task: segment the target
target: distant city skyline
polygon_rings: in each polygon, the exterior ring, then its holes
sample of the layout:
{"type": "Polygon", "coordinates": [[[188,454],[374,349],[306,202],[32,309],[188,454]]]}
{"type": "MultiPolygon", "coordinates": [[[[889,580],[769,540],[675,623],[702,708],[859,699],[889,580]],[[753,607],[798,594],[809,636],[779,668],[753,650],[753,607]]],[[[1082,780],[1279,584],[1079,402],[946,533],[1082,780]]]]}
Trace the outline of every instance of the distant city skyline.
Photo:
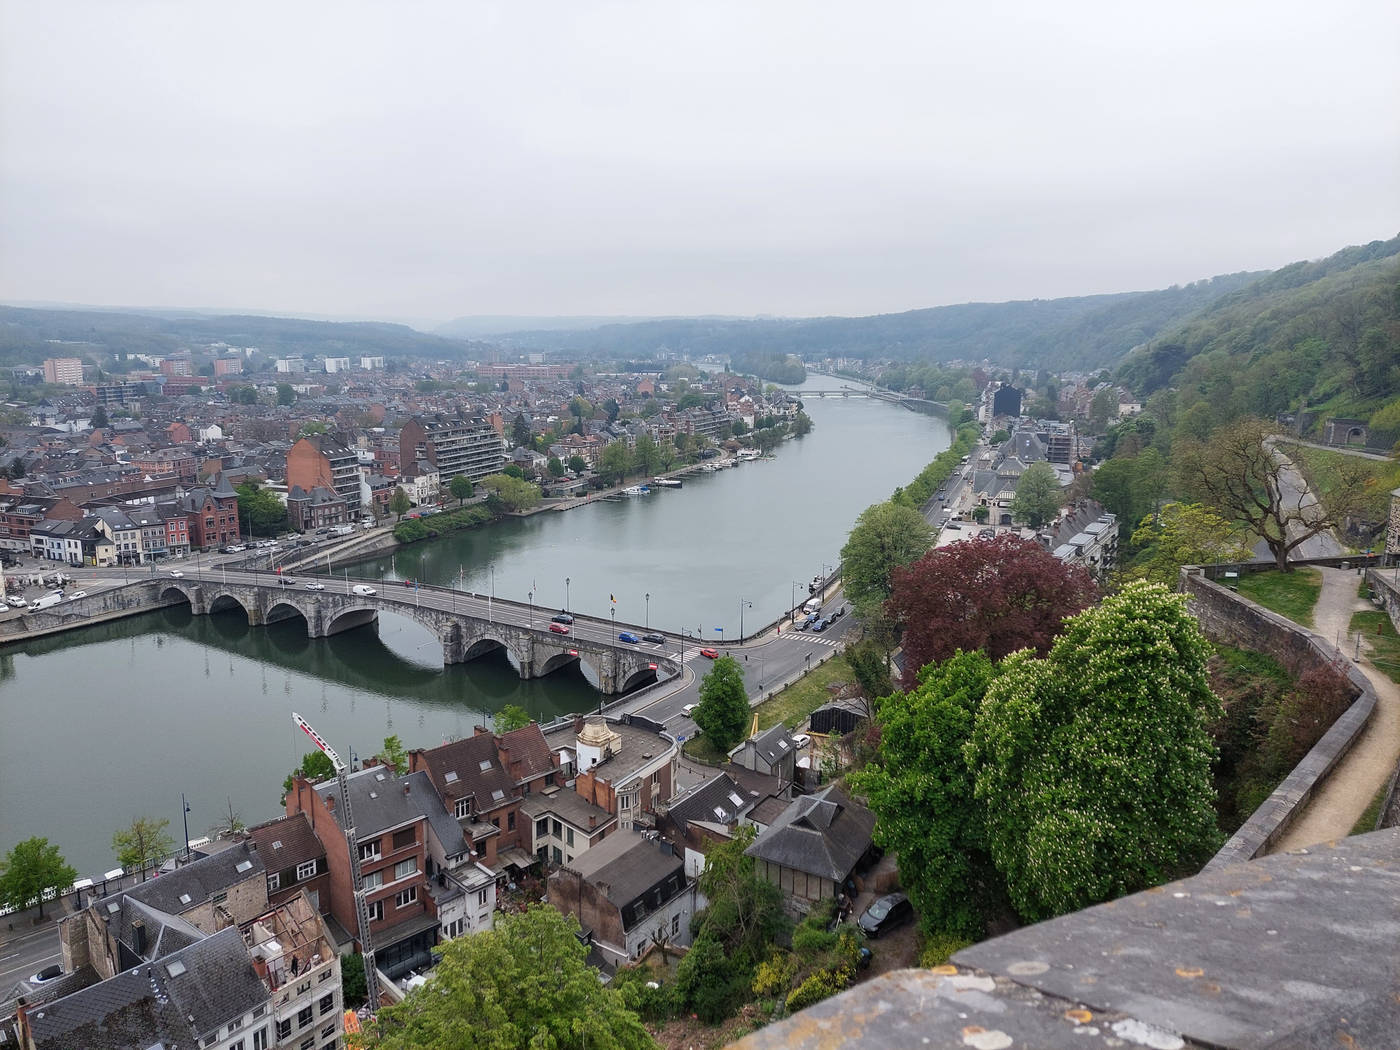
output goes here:
{"type": "Polygon", "coordinates": [[[461,316],[856,316],[944,305],[1154,289],[1237,271],[1270,269],[1400,233],[1400,5],[1361,2],[1190,2],[1143,10],[1097,0],[1052,7],[1027,0],[977,7],[905,2],[666,5],[253,2],[235,7],[85,0],[46,5],[0,0],[0,299],[17,301],[395,320],[426,328],[461,316]]]}

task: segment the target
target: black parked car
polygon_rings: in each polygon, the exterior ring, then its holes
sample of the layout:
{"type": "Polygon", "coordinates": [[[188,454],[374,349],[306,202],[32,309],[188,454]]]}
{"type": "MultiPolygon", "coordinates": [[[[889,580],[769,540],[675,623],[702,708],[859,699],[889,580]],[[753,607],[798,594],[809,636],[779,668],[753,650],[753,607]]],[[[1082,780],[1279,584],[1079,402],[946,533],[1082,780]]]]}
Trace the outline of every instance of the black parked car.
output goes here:
{"type": "Polygon", "coordinates": [[[894,893],[882,897],[873,902],[858,919],[858,925],[867,936],[874,938],[909,921],[913,917],[912,907],[907,897],[902,893],[894,893]]]}
{"type": "Polygon", "coordinates": [[[642,635],[642,640],[646,642],[658,644],[664,644],[666,640],[663,634],[654,633],[647,633],[642,635]]]}
{"type": "Polygon", "coordinates": [[[552,622],[568,625],[574,623],[574,616],[562,611],[551,617],[552,622]]]}

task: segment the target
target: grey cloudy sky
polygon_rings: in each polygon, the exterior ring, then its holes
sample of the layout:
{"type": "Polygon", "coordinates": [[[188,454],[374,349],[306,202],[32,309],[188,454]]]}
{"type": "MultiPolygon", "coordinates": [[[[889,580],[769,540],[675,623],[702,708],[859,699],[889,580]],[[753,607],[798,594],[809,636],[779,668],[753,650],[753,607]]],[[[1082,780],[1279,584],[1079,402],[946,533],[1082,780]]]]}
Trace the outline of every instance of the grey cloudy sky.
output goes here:
{"type": "Polygon", "coordinates": [[[0,298],[230,308],[427,320],[470,314],[859,314],[943,304],[1159,287],[1224,272],[1271,267],[1400,232],[1400,3],[1327,0],[1139,4],[1114,2],[585,2],[224,3],[0,0],[0,298]]]}

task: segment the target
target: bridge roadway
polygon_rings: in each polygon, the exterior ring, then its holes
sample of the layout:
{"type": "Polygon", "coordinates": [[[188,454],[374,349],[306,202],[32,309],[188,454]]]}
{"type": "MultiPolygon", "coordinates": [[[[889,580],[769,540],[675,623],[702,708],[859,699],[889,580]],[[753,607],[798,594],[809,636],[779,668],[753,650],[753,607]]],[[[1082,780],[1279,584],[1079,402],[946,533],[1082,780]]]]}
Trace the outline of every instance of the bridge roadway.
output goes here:
{"type": "MultiPolygon", "coordinates": [[[[260,571],[222,569],[155,579],[149,584],[167,601],[175,592],[188,600],[195,615],[239,607],[253,625],[260,625],[301,616],[311,637],[324,637],[372,622],[383,609],[413,620],[432,632],[442,645],[444,663],[462,663],[504,647],[522,678],[538,678],[577,663],[607,696],[622,693],[680,673],[681,661],[668,655],[666,645],[617,643],[610,621],[577,619],[566,636],[550,630],[550,609],[432,586],[384,586],[378,581],[339,577],[287,577],[260,571]],[[356,586],[371,588],[373,594],[355,594],[356,586]]],[[[618,631],[631,629],[626,623],[618,625],[618,631]]]]}

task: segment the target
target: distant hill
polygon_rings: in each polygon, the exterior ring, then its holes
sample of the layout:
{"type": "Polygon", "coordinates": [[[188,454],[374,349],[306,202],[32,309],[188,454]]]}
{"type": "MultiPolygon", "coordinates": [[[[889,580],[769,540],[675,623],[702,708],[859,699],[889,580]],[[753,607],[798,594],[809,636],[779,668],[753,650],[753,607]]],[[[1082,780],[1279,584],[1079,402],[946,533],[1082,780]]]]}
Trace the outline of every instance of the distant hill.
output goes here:
{"type": "Polygon", "coordinates": [[[780,356],[790,354],[809,359],[832,356],[909,361],[989,361],[1008,366],[1091,370],[1116,364],[1127,352],[1216,299],[1249,283],[1260,274],[1240,273],[1158,291],[998,303],[972,303],[853,318],[757,319],[695,318],[606,324],[569,330],[554,328],[501,333],[500,342],[513,347],[577,356],[636,359],[664,351],[701,355],[740,356],[752,353],[780,356]]]}
{"type": "Polygon", "coordinates": [[[1400,395],[1400,237],[1344,249],[1325,259],[1285,266],[1216,299],[1191,317],[1169,327],[1123,362],[1117,377],[1143,397],[1168,386],[1178,389],[1178,415],[1194,412],[1192,431],[1247,413],[1269,418],[1288,412],[1367,418],[1372,411],[1400,395]]]}
{"type": "Polygon", "coordinates": [[[221,342],[241,347],[256,346],[272,356],[295,355],[422,357],[432,359],[459,359],[478,355],[483,347],[463,340],[422,333],[405,325],[376,322],[332,322],[249,315],[213,316],[167,314],[160,316],[121,311],[38,309],[0,306],[0,363],[31,363],[64,353],[64,349],[80,357],[86,345],[94,352],[168,354],[185,347],[221,342]]]}

